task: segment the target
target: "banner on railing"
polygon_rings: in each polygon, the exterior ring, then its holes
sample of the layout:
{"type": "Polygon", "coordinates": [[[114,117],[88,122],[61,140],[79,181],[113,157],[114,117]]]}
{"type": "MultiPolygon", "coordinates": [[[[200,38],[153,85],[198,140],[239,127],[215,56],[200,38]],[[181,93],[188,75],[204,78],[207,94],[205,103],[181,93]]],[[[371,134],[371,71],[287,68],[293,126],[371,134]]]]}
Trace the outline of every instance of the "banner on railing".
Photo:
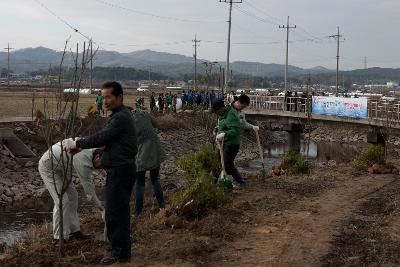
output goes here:
{"type": "Polygon", "coordinates": [[[312,101],[312,113],[322,115],[343,116],[355,118],[368,118],[368,98],[355,98],[335,97],[313,96],[312,101]]]}

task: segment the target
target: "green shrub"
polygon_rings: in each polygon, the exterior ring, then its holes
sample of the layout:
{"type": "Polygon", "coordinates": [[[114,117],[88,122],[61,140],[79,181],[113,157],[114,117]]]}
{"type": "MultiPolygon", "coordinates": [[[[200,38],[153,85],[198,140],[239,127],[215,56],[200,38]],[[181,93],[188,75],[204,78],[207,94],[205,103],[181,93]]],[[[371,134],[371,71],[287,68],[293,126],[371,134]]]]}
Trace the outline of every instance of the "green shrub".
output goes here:
{"type": "Polygon", "coordinates": [[[301,152],[297,152],[290,150],[286,152],[284,156],[282,161],[281,168],[285,170],[287,173],[292,174],[305,174],[310,172],[312,166],[310,162],[304,159],[300,153],[301,152]]]}
{"type": "Polygon", "coordinates": [[[183,157],[178,160],[178,167],[184,171],[185,171],[185,177],[188,182],[188,186],[180,192],[175,193],[172,197],[172,202],[174,206],[176,206],[184,201],[192,199],[202,206],[212,209],[216,209],[230,202],[231,198],[227,195],[225,191],[214,184],[214,178],[211,174],[212,170],[220,169],[220,165],[219,160],[211,145],[205,145],[197,151],[187,156],[183,157]]]}
{"type": "Polygon", "coordinates": [[[359,153],[354,159],[352,163],[352,165],[355,169],[360,170],[366,170],[366,169],[374,164],[382,164],[385,162],[384,157],[385,159],[385,154],[384,147],[380,145],[375,145],[371,144],[359,153]]]}

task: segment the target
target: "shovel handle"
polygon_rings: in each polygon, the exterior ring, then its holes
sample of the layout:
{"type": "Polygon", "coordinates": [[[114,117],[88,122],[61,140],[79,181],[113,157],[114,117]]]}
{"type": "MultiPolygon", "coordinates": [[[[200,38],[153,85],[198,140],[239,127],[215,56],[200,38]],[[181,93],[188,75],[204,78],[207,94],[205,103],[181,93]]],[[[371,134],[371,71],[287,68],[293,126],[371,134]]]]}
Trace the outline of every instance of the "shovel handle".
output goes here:
{"type": "Polygon", "coordinates": [[[257,142],[258,147],[260,155],[262,161],[263,163],[263,151],[261,145],[259,134],[259,132],[260,131],[256,130],[255,131],[257,142]]]}
{"type": "Polygon", "coordinates": [[[226,174],[224,160],[223,146],[224,142],[224,138],[220,141],[222,142],[217,141],[217,143],[220,153],[220,157],[222,168],[222,170],[224,174],[225,176],[226,174]]]}

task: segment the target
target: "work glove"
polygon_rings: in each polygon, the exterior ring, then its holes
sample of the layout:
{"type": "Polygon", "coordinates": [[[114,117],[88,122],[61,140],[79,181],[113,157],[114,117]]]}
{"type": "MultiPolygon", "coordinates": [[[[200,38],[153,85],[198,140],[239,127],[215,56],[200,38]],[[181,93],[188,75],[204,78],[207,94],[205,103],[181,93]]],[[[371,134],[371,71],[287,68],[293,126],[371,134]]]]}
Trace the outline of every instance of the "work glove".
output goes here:
{"type": "Polygon", "coordinates": [[[259,129],[259,126],[254,126],[252,127],[254,131],[259,131],[260,127],[259,129]]]}
{"type": "Polygon", "coordinates": [[[77,148],[76,143],[77,142],[72,139],[73,138],[70,138],[66,139],[62,141],[62,145],[65,151],[71,152],[70,151],[75,149],[77,148]]]}
{"type": "Polygon", "coordinates": [[[215,135],[219,134],[218,133],[218,126],[216,126],[215,128],[214,126],[213,133],[215,135]]]}
{"type": "Polygon", "coordinates": [[[224,133],[219,133],[218,135],[217,133],[216,140],[218,142],[219,142],[223,140],[226,134],[224,133]]]}

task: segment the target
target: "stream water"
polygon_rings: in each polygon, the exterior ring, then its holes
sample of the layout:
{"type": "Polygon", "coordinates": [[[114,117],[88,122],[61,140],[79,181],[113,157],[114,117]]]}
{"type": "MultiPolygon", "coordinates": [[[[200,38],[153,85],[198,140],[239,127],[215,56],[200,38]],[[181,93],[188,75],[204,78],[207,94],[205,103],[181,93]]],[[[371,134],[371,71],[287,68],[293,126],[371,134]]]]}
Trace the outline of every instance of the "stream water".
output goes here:
{"type": "MultiPolygon", "coordinates": [[[[0,210],[0,243],[12,244],[23,235],[24,230],[31,224],[47,221],[51,221],[51,213],[53,206],[52,199],[45,200],[47,201],[31,200],[21,202],[0,210]]],[[[319,142],[310,142],[308,153],[308,159],[319,163],[334,160],[337,162],[349,162],[360,149],[360,146],[343,144],[319,142]]],[[[273,165],[278,165],[284,153],[291,148],[286,144],[278,144],[266,149],[264,157],[264,163],[266,170],[270,169],[273,165]]],[[[260,160],[254,160],[249,162],[247,166],[240,168],[240,171],[257,171],[261,169],[262,165],[260,160]]],[[[79,202],[81,208],[93,208],[91,204],[87,202],[85,198],[81,192],[79,202]]],[[[301,152],[305,157],[307,153],[307,144],[303,141],[301,143],[301,152]]]]}
{"type": "MultiPolygon", "coordinates": [[[[0,209],[0,243],[12,244],[22,236],[24,232],[30,225],[45,222],[50,222],[52,218],[53,201],[50,199],[44,199],[26,200],[15,203],[13,205],[0,209]]],[[[81,209],[93,209],[93,205],[87,201],[85,196],[81,193],[79,193],[79,203],[81,209]]]]}
{"type": "MultiPolygon", "coordinates": [[[[360,152],[362,148],[360,145],[348,144],[343,144],[323,142],[318,142],[310,141],[309,147],[307,149],[307,142],[301,140],[300,152],[303,156],[309,160],[313,161],[317,163],[322,163],[327,162],[332,159],[338,163],[342,163],[349,162],[353,159],[356,154],[360,152]]],[[[290,146],[286,143],[282,143],[280,144],[276,144],[268,148],[264,152],[264,166],[267,171],[275,165],[279,165],[285,152],[290,151],[290,146]]],[[[246,171],[256,171],[262,168],[261,160],[258,159],[249,161],[248,165],[240,168],[239,169],[246,171]]]]}

